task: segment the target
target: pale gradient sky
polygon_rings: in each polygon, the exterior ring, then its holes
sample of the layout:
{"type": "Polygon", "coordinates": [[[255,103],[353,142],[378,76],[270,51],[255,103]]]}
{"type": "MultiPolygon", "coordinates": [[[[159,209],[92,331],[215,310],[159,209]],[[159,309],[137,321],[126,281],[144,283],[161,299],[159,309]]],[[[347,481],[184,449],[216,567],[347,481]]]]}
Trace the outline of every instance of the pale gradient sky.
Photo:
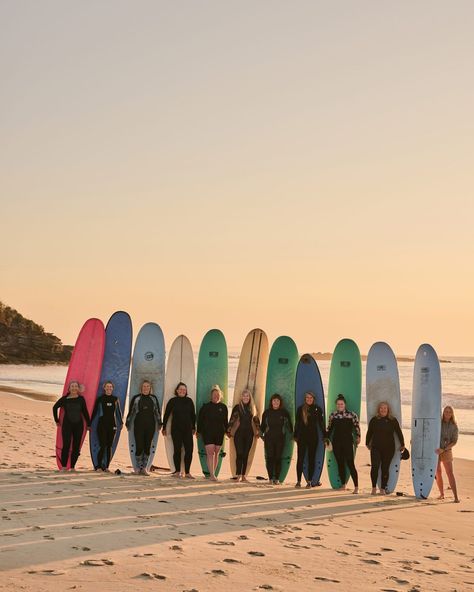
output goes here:
{"type": "Polygon", "coordinates": [[[188,334],[195,348],[208,328],[222,328],[231,346],[239,346],[250,328],[261,326],[272,340],[282,333],[294,337],[300,351],[331,351],[341,337],[353,337],[365,353],[375,340],[387,340],[398,354],[414,354],[420,342],[430,342],[442,354],[474,354],[474,150],[473,1],[456,1],[236,2],[87,1],[83,2],[4,0],[0,6],[0,183],[1,217],[0,299],[72,344],[84,319],[96,315],[105,321],[115,309],[126,309],[133,317],[135,334],[143,322],[153,320],[162,325],[168,346],[179,332],[188,334]]]}

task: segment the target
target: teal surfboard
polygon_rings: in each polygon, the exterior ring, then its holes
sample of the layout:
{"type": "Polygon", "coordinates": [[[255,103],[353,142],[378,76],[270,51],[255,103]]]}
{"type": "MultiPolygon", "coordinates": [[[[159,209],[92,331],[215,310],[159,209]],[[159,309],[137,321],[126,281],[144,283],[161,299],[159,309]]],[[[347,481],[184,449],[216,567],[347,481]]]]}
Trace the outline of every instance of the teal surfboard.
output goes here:
{"type": "MultiPolygon", "coordinates": [[[[361,400],[362,368],[360,352],[356,343],[350,339],[343,339],[337,345],[334,351],[331,362],[328,390],[327,405],[327,417],[336,410],[336,399],[339,394],[343,394],[346,400],[346,409],[355,412],[360,418],[361,400]]],[[[328,473],[329,478],[332,488],[337,489],[342,486],[339,476],[336,460],[332,451],[328,451],[326,456],[328,473]]],[[[346,484],[349,478],[349,472],[346,466],[346,484]]]]}
{"type": "MultiPolygon", "coordinates": [[[[296,373],[299,357],[295,342],[290,337],[282,336],[276,339],[272,346],[270,353],[267,374],[265,397],[265,409],[269,409],[271,396],[276,393],[282,397],[284,406],[289,413],[293,426],[295,419],[295,389],[296,373]]],[[[284,482],[288,473],[292,458],[294,445],[293,434],[286,433],[285,438],[285,443],[282,456],[282,463],[279,481],[284,482]]]]}
{"type": "MultiPolygon", "coordinates": [[[[211,387],[218,384],[223,393],[223,398],[222,402],[227,406],[228,394],[228,368],[227,347],[225,338],[223,334],[220,330],[214,329],[207,332],[202,341],[199,352],[197,372],[196,391],[196,412],[198,417],[201,407],[210,400],[211,387]]],[[[208,477],[209,473],[206,460],[206,456],[204,444],[200,436],[198,439],[198,446],[199,458],[204,475],[208,477]]],[[[222,464],[222,459],[225,455],[225,438],[224,440],[216,472],[217,477],[222,464]]]]}

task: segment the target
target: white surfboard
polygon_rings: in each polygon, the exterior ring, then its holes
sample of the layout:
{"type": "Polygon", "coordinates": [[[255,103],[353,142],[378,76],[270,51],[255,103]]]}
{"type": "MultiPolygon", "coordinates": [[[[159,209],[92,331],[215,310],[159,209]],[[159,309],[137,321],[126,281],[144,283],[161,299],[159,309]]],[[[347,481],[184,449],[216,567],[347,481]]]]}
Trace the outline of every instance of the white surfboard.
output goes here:
{"type": "MultiPolygon", "coordinates": [[[[168,357],[165,381],[165,388],[163,404],[163,415],[164,415],[168,401],[174,397],[176,387],[179,382],[183,382],[187,385],[188,391],[188,397],[196,404],[196,381],[194,355],[190,341],[186,336],[180,335],[174,341],[171,347],[168,357]]],[[[166,428],[166,436],[164,436],[165,447],[170,469],[173,472],[180,468],[184,473],[184,446],[182,450],[182,456],[181,467],[176,468],[173,460],[174,450],[173,441],[171,436],[172,416],[170,416],[166,428]]]]}
{"type": "MultiPolygon", "coordinates": [[[[249,389],[252,394],[257,410],[258,417],[261,419],[264,409],[266,375],[267,371],[269,350],[268,339],[264,331],[257,329],[253,329],[247,336],[245,340],[241,351],[234,389],[233,401],[232,408],[240,402],[241,393],[245,389],[249,389]]],[[[229,459],[232,476],[236,477],[236,452],[233,438],[229,438],[229,459]]],[[[249,473],[254,457],[257,444],[257,440],[255,438],[249,454],[246,475],[249,473]]]]}
{"type": "MultiPolygon", "coordinates": [[[[366,392],[367,422],[376,415],[378,404],[382,402],[388,403],[392,414],[402,427],[401,397],[398,367],[396,358],[390,346],[383,342],[377,342],[370,348],[367,359],[366,372],[366,392]]],[[[399,438],[395,434],[395,452],[390,466],[387,490],[391,493],[395,490],[399,476],[401,463],[399,438]]],[[[381,486],[381,471],[379,470],[378,486],[381,486]]]]}
{"type": "Polygon", "coordinates": [[[413,383],[412,408],[411,443],[412,480],[415,494],[418,499],[424,499],[428,498],[432,488],[436,472],[438,457],[435,451],[440,445],[441,419],[441,376],[438,356],[431,345],[423,344],[418,349],[415,360],[413,383]]]}

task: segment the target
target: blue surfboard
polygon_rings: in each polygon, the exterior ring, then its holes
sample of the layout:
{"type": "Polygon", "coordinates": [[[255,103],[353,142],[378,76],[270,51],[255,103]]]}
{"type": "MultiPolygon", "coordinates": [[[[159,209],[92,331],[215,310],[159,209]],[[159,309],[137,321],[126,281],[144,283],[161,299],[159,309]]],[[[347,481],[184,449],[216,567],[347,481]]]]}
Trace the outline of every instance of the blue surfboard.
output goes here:
{"type": "MultiPolygon", "coordinates": [[[[125,406],[128,388],[132,343],[132,324],[129,314],[123,311],[116,311],[107,322],[105,337],[105,348],[100,380],[97,394],[97,398],[103,394],[103,384],[107,381],[111,381],[114,385],[113,394],[118,398],[122,417],[125,413],[125,406]]],[[[100,445],[97,431],[99,418],[97,413],[92,422],[90,436],[90,450],[93,466],[98,467],[98,456],[100,445]]],[[[112,445],[111,456],[112,460],[118,444],[122,428],[120,418],[116,418],[117,431],[112,445]]]]}
{"type": "MultiPolygon", "coordinates": [[[[320,373],[317,363],[310,354],[304,354],[300,359],[297,368],[296,377],[295,400],[295,407],[296,409],[305,403],[305,393],[309,391],[313,393],[315,397],[315,402],[322,410],[324,419],[323,423],[325,426],[325,412],[324,391],[320,373]]],[[[318,443],[315,455],[315,467],[313,475],[309,476],[308,471],[308,456],[306,453],[303,469],[304,477],[314,486],[319,483],[324,463],[325,452],[324,439],[324,435],[318,425],[318,443]]]]}
{"type": "MultiPolygon", "coordinates": [[[[152,385],[152,394],[157,398],[161,411],[163,405],[165,370],[165,345],[163,333],[158,324],[149,321],[140,329],[135,343],[132,360],[132,365],[129,394],[129,405],[135,395],[139,394],[141,385],[144,380],[150,381],[152,385]]],[[[136,447],[134,431],[134,421],[132,421],[129,431],[129,449],[131,461],[134,469],[138,469],[135,453],[136,447]]],[[[147,470],[151,467],[157,446],[160,426],[156,425],[154,434],[146,464],[147,470]]]]}

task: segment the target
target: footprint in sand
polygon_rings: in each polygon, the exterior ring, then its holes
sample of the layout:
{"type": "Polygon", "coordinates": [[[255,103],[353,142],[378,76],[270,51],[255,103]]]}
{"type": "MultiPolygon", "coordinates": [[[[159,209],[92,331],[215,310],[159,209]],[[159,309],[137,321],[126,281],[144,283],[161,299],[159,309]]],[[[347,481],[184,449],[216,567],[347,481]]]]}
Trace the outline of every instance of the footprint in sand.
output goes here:
{"type": "Polygon", "coordinates": [[[327,577],[316,576],[314,579],[318,581],[320,581],[332,583],[340,583],[340,581],[336,579],[326,578],[327,577]]]}
{"type": "Polygon", "coordinates": [[[258,551],[249,551],[248,554],[252,556],[260,557],[264,557],[266,555],[262,552],[258,551]]]}
{"type": "Polygon", "coordinates": [[[113,566],[114,564],[113,560],[107,559],[88,559],[83,561],[78,565],[85,566],[91,566],[95,567],[104,566],[113,566]]]}
{"type": "Polygon", "coordinates": [[[439,556],[430,555],[426,555],[428,556],[425,556],[425,558],[435,561],[440,559],[439,556]]]}
{"type": "Polygon", "coordinates": [[[207,572],[205,573],[210,573],[214,575],[221,576],[226,576],[228,575],[224,570],[220,569],[214,569],[210,571],[212,572],[207,572]]]}
{"type": "Polygon", "coordinates": [[[152,553],[138,553],[133,555],[133,557],[137,558],[140,557],[147,557],[155,555],[152,553]]]}
{"type": "Polygon", "coordinates": [[[165,580],[167,579],[166,576],[160,574],[147,572],[140,573],[137,577],[150,579],[165,580]]]}
{"type": "Polygon", "coordinates": [[[234,542],[226,541],[212,541],[208,542],[208,544],[216,546],[235,546],[235,544],[234,542]]]}
{"type": "Polygon", "coordinates": [[[71,548],[75,550],[85,551],[91,551],[91,548],[84,546],[85,547],[72,546],[71,548]]]}
{"type": "Polygon", "coordinates": [[[443,570],[430,569],[428,573],[428,574],[437,575],[446,575],[450,572],[443,570]]]}
{"type": "Polygon", "coordinates": [[[39,571],[33,570],[27,571],[28,574],[37,574],[46,575],[57,576],[66,574],[67,572],[62,570],[46,569],[44,570],[37,570],[39,571]]]}
{"type": "Polygon", "coordinates": [[[241,535],[237,537],[239,538],[237,539],[242,540],[249,540],[249,537],[246,535],[241,535]]]}
{"type": "Polygon", "coordinates": [[[222,561],[231,564],[242,564],[242,562],[238,560],[231,558],[226,558],[222,561]]]}
{"type": "Polygon", "coordinates": [[[168,548],[173,551],[177,551],[182,552],[183,550],[183,548],[181,546],[177,545],[173,545],[168,548]]]}
{"type": "Polygon", "coordinates": [[[372,559],[362,559],[361,561],[368,564],[375,565],[380,565],[380,561],[379,561],[372,559]]]}
{"type": "Polygon", "coordinates": [[[399,578],[395,576],[390,576],[389,579],[394,581],[398,584],[402,585],[406,585],[410,583],[408,580],[406,580],[399,578]]]}

